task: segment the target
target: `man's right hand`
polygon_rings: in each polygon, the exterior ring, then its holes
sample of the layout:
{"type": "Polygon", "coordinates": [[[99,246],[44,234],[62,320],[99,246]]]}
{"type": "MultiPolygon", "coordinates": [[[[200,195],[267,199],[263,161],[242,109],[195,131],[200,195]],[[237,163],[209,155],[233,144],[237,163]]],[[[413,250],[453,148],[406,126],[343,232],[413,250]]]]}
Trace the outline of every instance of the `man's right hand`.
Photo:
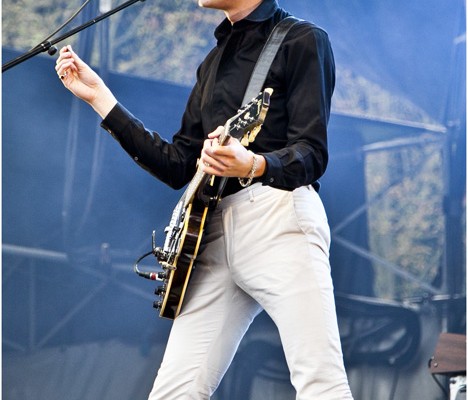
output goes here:
{"type": "Polygon", "coordinates": [[[91,105],[99,115],[103,118],[107,115],[117,102],[116,98],[98,75],[83,61],[79,57],[73,50],[69,44],[61,49],[55,68],[58,75],[66,88],[70,90],[74,95],[91,105]]]}

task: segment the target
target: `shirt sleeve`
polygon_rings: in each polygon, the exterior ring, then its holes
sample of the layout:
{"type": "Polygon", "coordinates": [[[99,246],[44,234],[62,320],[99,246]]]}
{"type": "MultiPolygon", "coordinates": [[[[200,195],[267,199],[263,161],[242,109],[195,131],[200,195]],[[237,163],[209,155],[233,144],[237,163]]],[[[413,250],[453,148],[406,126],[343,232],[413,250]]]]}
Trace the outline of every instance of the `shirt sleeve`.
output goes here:
{"type": "Polygon", "coordinates": [[[286,146],[278,150],[262,153],[265,158],[267,166],[266,171],[262,179],[263,184],[287,190],[292,190],[300,186],[312,184],[316,187],[318,179],[322,176],[326,169],[328,161],[327,136],[327,126],[330,113],[331,99],[335,83],[335,67],[333,54],[327,33],[321,29],[309,23],[300,23],[297,29],[291,31],[292,38],[286,38],[280,55],[282,66],[285,70],[286,92],[286,105],[288,122],[286,146]]]}
{"type": "Polygon", "coordinates": [[[174,189],[180,189],[193,178],[196,168],[197,159],[201,152],[204,139],[202,130],[199,109],[200,94],[196,83],[189,98],[182,120],[181,128],[174,136],[171,143],[167,141],[156,132],[148,130],[139,119],[119,103],[115,106],[102,122],[101,126],[113,136],[138,165],[174,189]]]}

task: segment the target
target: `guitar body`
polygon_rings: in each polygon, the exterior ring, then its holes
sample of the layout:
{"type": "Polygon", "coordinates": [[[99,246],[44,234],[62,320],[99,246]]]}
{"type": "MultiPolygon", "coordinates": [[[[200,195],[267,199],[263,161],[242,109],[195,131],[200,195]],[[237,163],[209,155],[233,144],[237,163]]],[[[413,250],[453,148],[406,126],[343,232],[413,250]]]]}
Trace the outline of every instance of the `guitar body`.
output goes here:
{"type": "Polygon", "coordinates": [[[175,269],[170,270],[166,285],[164,298],[160,306],[160,316],[165,318],[174,319],[179,315],[190,278],[194,262],[198,253],[204,227],[209,209],[201,201],[197,200],[189,204],[185,211],[185,215],[183,223],[183,228],[180,234],[178,246],[179,248],[175,255],[172,264],[175,269]]]}
{"type": "MultiPolygon", "coordinates": [[[[194,177],[173,212],[170,223],[166,230],[166,239],[163,248],[156,247],[154,243],[152,252],[156,257],[163,270],[157,273],[150,273],[140,272],[135,264],[135,270],[139,275],[149,279],[163,281],[163,285],[157,287],[155,294],[161,297],[160,301],[154,302],[154,307],[160,310],[160,316],[169,319],[175,319],[180,313],[194,264],[200,245],[206,220],[210,211],[214,209],[219,202],[227,178],[216,179],[212,176],[205,173],[198,167],[194,177]]],[[[230,138],[242,139],[241,143],[246,146],[254,140],[266,116],[269,106],[272,89],[266,89],[254,99],[239,110],[237,114],[226,122],[224,132],[218,139],[221,146],[227,144],[230,138]]]]}

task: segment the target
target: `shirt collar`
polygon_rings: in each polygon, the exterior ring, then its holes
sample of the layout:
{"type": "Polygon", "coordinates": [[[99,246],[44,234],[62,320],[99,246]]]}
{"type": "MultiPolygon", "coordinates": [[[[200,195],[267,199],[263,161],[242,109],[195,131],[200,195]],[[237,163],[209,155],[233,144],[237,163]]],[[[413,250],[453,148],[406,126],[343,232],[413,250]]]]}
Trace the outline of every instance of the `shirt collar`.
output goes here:
{"type": "Polygon", "coordinates": [[[245,18],[245,20],[259,22],[264,21],[272,17],[275,12],[279,7],[277,0],[264,0],[254,11],[245,18]]]}
{"type": "MultiPolygon", "coordinates": [[[[272,17],[279,7],[277,0],[263,0],[261,4],[251,13],[243,19],[235,23],[234,27],[245,25],[246,21],[255,22],[261,22],[266,20],[272,17]]],[[[214,33],[216,39],[220,40],[231,32],[233,26],[230,21],[226,17],[216,29],[214,33]]]]}

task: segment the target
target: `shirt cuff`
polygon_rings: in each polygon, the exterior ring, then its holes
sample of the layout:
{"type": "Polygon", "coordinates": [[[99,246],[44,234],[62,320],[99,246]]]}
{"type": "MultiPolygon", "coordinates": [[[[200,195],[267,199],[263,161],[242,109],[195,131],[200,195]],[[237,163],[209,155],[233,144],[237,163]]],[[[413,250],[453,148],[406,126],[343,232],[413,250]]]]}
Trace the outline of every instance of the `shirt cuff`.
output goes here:
{"type": "Polygon", "coordinates": [[[112,136],[116,137],[116,133],[120,132],[135,118],[124,106],[119,103],[117,103],[111,110],[108,114],[102,121],[100,125],[104,129],[109,132],[112,136]]]}
{"type": "Polygon", "coordinates": [[[282,165],[278,157],[271,153],[265,154],[260,153],[265,159],[266,163],[265,172],[261,180],[264,185],[270,185],[274,186],[277,181],[282,171],[282,165]]]}

